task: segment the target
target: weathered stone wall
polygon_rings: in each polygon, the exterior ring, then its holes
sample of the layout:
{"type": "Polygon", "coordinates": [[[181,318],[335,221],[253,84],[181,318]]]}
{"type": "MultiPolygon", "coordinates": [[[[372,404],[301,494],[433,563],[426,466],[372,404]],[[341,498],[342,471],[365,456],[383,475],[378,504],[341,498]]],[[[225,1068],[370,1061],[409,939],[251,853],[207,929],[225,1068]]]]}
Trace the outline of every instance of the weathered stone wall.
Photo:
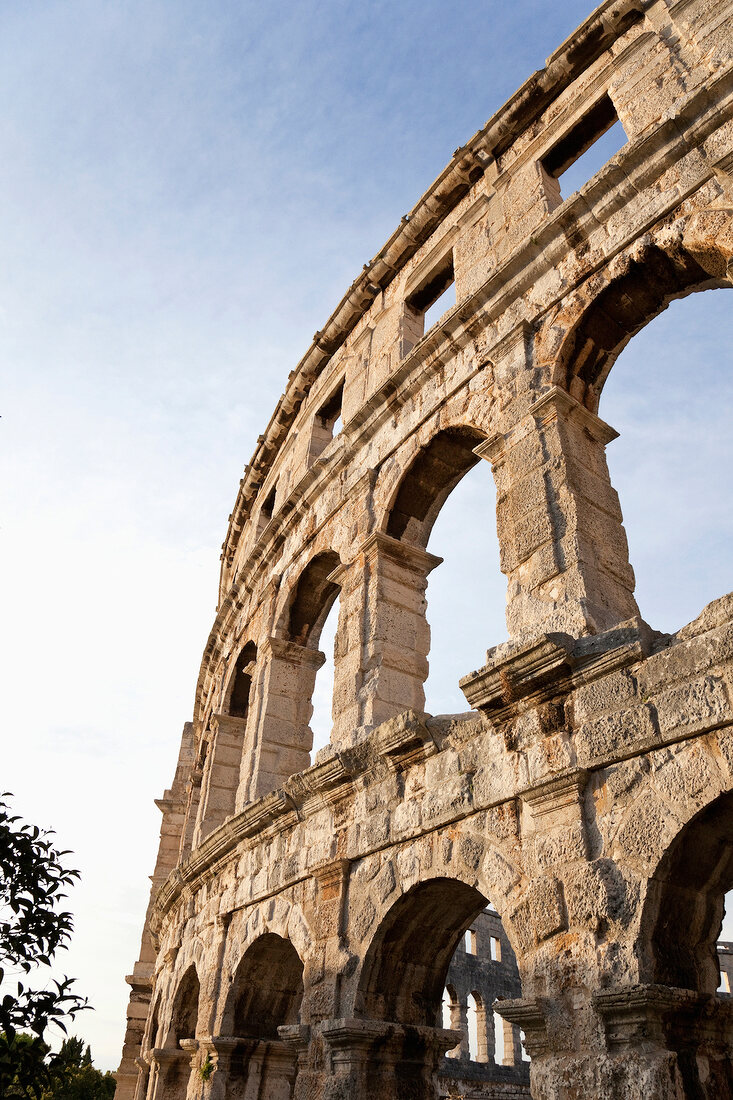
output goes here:
{"type": "Polygon", "coordinates": [[[434,1098],[443,1055],[460,1037],[439,1024],[445,977],[458,940],[491,900],[517,958],[522,994],[497,1004],[506,1022],[526,1032],[534,1100],[732,1098],[733,1001],[718,994],[717,942],[725,892],[733,885],[733,597],[724,597],[671,637],[659,635],[640,617],[618,499],[609,479],[604,450],[616,433],[597,416],[603,384],[621,348],[676,296],[730,284],[733,249],[733,5],[727,0],[608,0],[452,160],[353,285],[292,375],[241,483],[223,550],[219,606],[201,665],[193,727],[187,728],[174,786],[162,802],[163,834],[118,1085],[119,1100],[434,1098]],[[449,493],[471,466],[485,459],[493,468],[510,641],[489,650],[486,665],[461,681],[471,714],[426,716],[423,691],[430,643],[425,596],[428,575],[441,561],[425,550],[432,525],[449,493]],[[311,763],[310,715],[322,624],[338,601],[332,743],[311,763]],[[555,175],[617,115],[629,141],[578,193],[564,199],[555,175]],[[457,304],[423,335],[424,311],[453,278],[457,304]]]}

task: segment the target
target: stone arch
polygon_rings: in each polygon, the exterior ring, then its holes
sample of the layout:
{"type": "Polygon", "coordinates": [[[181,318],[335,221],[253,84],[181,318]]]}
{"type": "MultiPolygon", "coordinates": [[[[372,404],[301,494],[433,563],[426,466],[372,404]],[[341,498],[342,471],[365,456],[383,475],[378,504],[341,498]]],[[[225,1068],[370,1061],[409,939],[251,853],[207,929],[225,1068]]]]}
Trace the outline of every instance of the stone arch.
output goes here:
{"type": "Polygon", "coordinates": [[[303,994],[303,963],[291,941],[269,930],[256,938],[245,951],[235,971],[223,1014],[222,1027],[225,1034],[268,1040],[277,1040],[277,1026],[297,1023],[303,994]]]}
{"type": "Polygon", "coordinates": [[[548,370],[551,384],[561,387],[592,412],[597,412],[603,386],[617,357],[633,336],[677,299],[705,289],[733,286],[728,267],[730,253],[709,234],[701,215],[715,213],[729,225],[733,222],[733,212],[718,210],[702,212],[687,224],[685,219],[635,243],[629,251],[617,257],[604,272],[587,281],[549,322],[538,340],[536,355],[538,364],[548,370]]]}
{"type": "Polygon", "coordinates": [[[153,1007],[149,1017],[143,1045],[145,1049],[151,1049],[156,1048],[159,1029],[161,1004],[162,1002],[162,993],[159,992],[156,997],[153,1003],[153,1007]]]}
{"type": "Polygon", "coordinates": [[[401,477],[392,498],[385,520],[386,533],[396,539],[425,549],[433,526],[446,499],[464,475],[480,461],[474,450],[486,437],[486,433],[468,423],[439,428],[418,451],[401,477]]]}
{"type": "Polygon", "coordinates": [[[274,635],[261,644],[257,681],[257,714],[248,737],[252,745],[247,764],[247,773],[240,782],[239,803],[253,800],[273,790],[310,765],[313,736],[310,721],[313,712],[312,699],[316,676],[325,659],[318,646],[323,625],[340,591],[340,585],[328,578],[340,564],[339,554],[332,550],[325,550],[313,556],[281,599],[275,618],[277,624],[274,635]]]}
{"type": "Polygon", "coordinates": [[[179,981],[173,999],[167,1035],[164,1045],[169,1048],[177,1049],[181,1040],[195,1038],[198,1023],[200,992],[200,983],[196,967],[193,963],[186,970],[179,981]]]}
{"type": "Polygon", "coordinates": [[[303,963],[291,940],[270,931],[265,931],[250,943],[236,967],[223,1011],[222,1029],[227,1038],[228,1065],[227,1096],[235,1100],[251,1095],[276,1096],[282,1100],[291,1096],[297,1074],[296,1055],[282,1042],[278,1028],[298,1025],[303,994],[303,963]]]}
{"type": "Polygon", "coordinates": [[[240,648],[229,677],[225,690],[222,711],[230,717],[246,719],[248,715],[253,676],[253,665],[257,658],[257,646],[253,641],[249,641],[240,648]]]}
{"type": "Polygon", "coordinates": [[[361,970],[355,1004],[357,1015],[409,1025],[434,1027],[439,1023],[447,970],[456,947],[466,927],[486,906],[487,900],[478,889],[457,879],[444,877],[431,879],[414,885],[397,899],[380,922],[367,950],[361,970]]]}
{"type": "Polygon", "coordinates": [[[257,941],[266,935],[272,935],[290,944],[306,969],[312,960],[312,949],[316,938],[299,905],[286,896],[281,896],[263,903],[254,905],[247,909],[238,909],[233,912],[227,931],[221,971],[226,976],[218,1000],[217,1017],[217,1028],[223,1035],[227,1026],[225,1017],[229,1007],[230,992],[238,969],[244,957],[257,941]]]}
{"type": "Polygon", "coordinates": [[[317,649],[322,627],[339,593],[339,585],[328,578],[341,563],[338,553],[333,550],[325,550],[315,554],[301,572],[292,590],[281,617],[283,636],[290,641],[311,649],[317,649]]]}
{"type": "Polygon", "coordinates": [[[717,990],[720,977],[716,946],[723,918],[725,894],[733,888],[733,790],[721,794],[691,818],[677,833],[659,862],[649,884],[641,921],[642,953],[641,979],[653,983],[712,994],[717,990]]]}
{"type": "Polygon", "coordinates": [[[424,427],[402,446],[380,472],[374,498],[385,502],[374,531],[362,548],[359,569],[369,588],[363,601],[369,608],[370,635],[365,659],[355,651],[354,664],[359,659],[360,711],[359,725],[373,726],[408,709],[425,711],[425,684],[429,671],[430,629],[426,615],[428,574],[443,561],[425,549],[430,533],[445,501],[462,477],[480,461],[474,450],[487,436],[481,429],[465,421],[465,410],[454,409],[424,427]]]}

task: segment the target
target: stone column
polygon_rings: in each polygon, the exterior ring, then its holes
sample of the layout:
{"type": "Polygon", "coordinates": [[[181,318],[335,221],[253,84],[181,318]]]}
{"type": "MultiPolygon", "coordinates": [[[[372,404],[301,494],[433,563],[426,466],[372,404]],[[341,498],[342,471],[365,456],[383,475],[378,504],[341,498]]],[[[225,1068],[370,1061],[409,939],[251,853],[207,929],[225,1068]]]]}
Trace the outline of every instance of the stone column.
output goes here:
{"type": "Polygon", "coordinates": [[[148,1081],[147,1100],[186,1100],[191,1075],[191,1053],[181,1049],[171,1048],[153,1048],[145,1056],[150,1065],[150,1073],[148,1081]]]}
{"type": "Polygon", "coordinates": [[[289,1044],[281,1041],[268,1041],[265,1046],[264,1059],[264,1066],[259,1096],[268,1100],[291,1100],[297,1071],[298,1057],[289,1044]]]}
{"type": "Polygon", "coordinates": [[[503,1065],[512,1066],[522,1065],[520,1029],[506,1020],[502,1020],[504,1050],[503,1065]]]}
{"type": "Polygon", "coordinates": [[[423,685],[427,677],[430,632],[426,617],[425,593],[428,575],[443,559],[380,532],[375,532],[366,539],[354,560],[333,572],[331,578],[341,586],[341,602],[335,649],[334,726],[332,741],[337,747],[353,744],[359,737],[381,723],[408,709],[423,713],[425,700],[423,685]]]}
{"type": "Polygon", "coordinates": [[[199,1041],[199,1048],[201,1052],[201,1057],[199,1061],[199,1077],[201,1081],[200,1096],[202,1100],[227,1100],[229,1093],[229,1080],[232,1055],[239,1042],[236,1038],[213,1036],[199,1041]]]}
{"type": "Polygon", "coordinates": [[[247,719],[215,713],[212,717],[209,738],[209,747],[202,780],[197,825],[193,840],[193,848],[197,846],[230,815],[234,813],[246,733],[247,719]]]}
{"type": "Polygon", "coordinates": [[[324,1086],[322,1094],[324,1100],[339,1100],[349,1095],[363,1100],[403,1100],[407,1095],[412,1100],[434,1100],[436,1093],[435,1078],[445,1052],[456,1044],[459,1036],[456,1031],[439,1028],[403,1026],[393,1022],[354,1018],[335,1020],[323,1025],[322,1035],[330,1056],[324,1068],[324,1086]]]}
{"type": "MultiPolygon", "coordinates": [[[[143,1057],[136,1057],[135,1062],[139,1072],[134,1087],[134,1096],[135,1100],[145,1100],[148,1092],[149,1079],[151,1070],[149,1063],[143,1057]]],[[[119,1089],[120,1083],[119,1072],[117,1075],[117,1086],[119,1089]]]]}
{"type": "Polygon", "coordinates": [[[733,1000],[727,997],[658,985],[640,985],[605,990],[594,995],[592,1004],[603,1021],[608,1050],[609,1076],[617,1085],[620,1094],[633,1100],[649,1097],[659,1100],[727,1100],[733,1096],[733,1000]]]}
{"type": "Polygon", "coordinates": [[[274,790],[292,775],[309,767],[313,736],[309,723],[313,710],[311,700],[317,671],[325,661],[324,653],[272,636],[260,647],[258,662],[261,666],[256,704],[256,725],[252,733],[252,745],[245,764],[248,774],[243,774],[239,797],[240,804],[254,800],[274,790]]]}
{"type": "Polygon", "coordinates": [[[504,1055],[503,1066],[521,1066],[524,1061],[522,1054],[522,1036],[516,1024],[512,1024],[506,1020],[502,1020],[502,1026],[504,1037],[504,1055]]]}
{"type": "Polygon", "coordinates": [[[313,1073],[309,1065],[309,1057],[311,1053],[310,1042],[310,1029],[308,1025],[298,1024],[294,1025],[283,1025],[278,1028],[280,1039],[291,1053],[295,1063],[295,1082],[292,1094],[295,1100],[311,1100],[314,1094],[313,1073]]]}
{"type": "Polygon", "coordinates": [[[560,630],[576,636],[601,632],[639,614],[634,595],[634,575],[628,559],[628,548],[617,495],[610,483],[604,448],[618,434],[564,391],[555,386],[536,401],[520,421],[481,444],[475,453],[491,462],[497,484],[497,518],[502,570],[508,577],[507,622],[511,636],[560,630]]]}
{"type": "Polygon", "coordinates": [[[463,1061],[470,1061],[470,1054],[468,1024],[468,1010],[467,1001],[459,1000],[458,1007],[458,1026],[461,1036],[459,1055],[459,1059],[463,1061]]]}

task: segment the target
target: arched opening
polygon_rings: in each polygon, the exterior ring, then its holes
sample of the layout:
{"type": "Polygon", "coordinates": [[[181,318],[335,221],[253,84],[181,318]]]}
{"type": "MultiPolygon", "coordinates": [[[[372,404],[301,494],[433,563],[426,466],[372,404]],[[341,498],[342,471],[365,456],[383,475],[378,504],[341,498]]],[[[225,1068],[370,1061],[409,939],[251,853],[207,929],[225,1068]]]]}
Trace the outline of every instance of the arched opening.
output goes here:
{"type": "Polygon", "coordinates": [[[252,774],[240,784],[250,801],[275,789],[294,775],[306,770],[312,762],[313,732],[310,722],[313,712],[312,702],[317,674],[325,659],[318,647],[326,619],[340,592],[340,586],[331,579],[331,574],[341,565],[339,555],[332,551],[325,551],[314,556],[301,572],[279,617],[275,633],[262,648],[262,668],[258,675],[259,698],[257,728],[253,731],[252,774]]]}
{"type": "Polygon", "coordinates": [[[505,1045],[505,1029],[506,1023],[498,1013],[494,1010],[493,1017],[494,1045],[493,1054],[494,1062],[499,1065],[504,1064],[506,1055],[505,1045]]]}
{"type": "Polygon", "coordinates": [[[340,557],[333,551],[324,551],[313,558],[304,569],[296,585],[288,610],[287,633],[289,640],[299,645],[313,649],[317,649],[324,624],[339,592],[339,586],[328,578],[340,564],[340,557]]]}
{"type": "Polygon", "coordinates": [[[333,601],[322,627],[318,644],[325,657],[324,663],[317,673],[312,698],[313,713],[310,720],[313,737],[311,753],[311,763],[315,762],[316,755],[319,750],[329,745],[333,721],[333,701],[335,666],[335,649],[339,610],[338,601],[333,601]]]}
{"type": "Polygon", "coordinates": [[[168,1027],[163,1045],[165,1053],[161,1052],[157,1055],[159,1083],[157,1094],[164,1100],[184,1100],[190,1076],[190,1052],[181,1048],[181,1043],[194,1040],[198,1024],[200,986],[196,968],[192,965],[185,972],[178,985],[174,998],[168,1027]]]}
{"type": "Polygon", "coordinates": [[[624,274],[612,281],[599,293],[573,330],[564,347],[555,380],[594,413],[598,408],[600,395],[612,366],[631,338],[668,306],[670,302],[694,291],[727,285],[720,280],[711,277],[688,252],[681,248],[671,254],[650,245],[638,259],[628,259],[624,274]]]}
{"type": "Polygon", "coordinates": [[[266,933],[255,941],[245,953],[236,971],[229,996],[224,1025],[232,1028],[230,1035],[267,1040],[278,1039],[278,1026],[297,1022],[303,993],[303,965],[291,942],[273,933],[266,933]]]}
{"type": "Polygon", "coordinates": [[[248,642],[240,651],[236,661],[231,679],[225,711],[229,716],[243,719],[247,718],[250,702],[250,695],[255,662],[257,657],[257,646],[252,642],[248,642]]]}
{"type": "Polygon", "coordinates": [[[178,1048],[181,1040],[195,1038],[198,1019],[200,986],[196,968],[192,965],[185,973],[181,979],[177,989],[173,1004],[170,1023],[165,1044],[167,1048],[178,1048]]]}
{"type": "Polygon", "coordinates": [[[425,549],[433,526],[448,496],[464,475],[480,461],[473,449],[486,438],[482,432],[469,426],[459,426],[442,430],[419,452],[401,482],[388,519],[386,534],[425,549]]]}
{"type": "Polygon", "coordinates": [[[720,984],[720,958],[718,945],[724,916],[725,895],[733,888],[733,792],[726,792],[699,813],[678,834],[663,857],[651,881],[642,917],[641,978],[653,988],[668,987],[668,1003],[657,1024],[664,1046],[676,1053],[676,1064],[681,1083],[680,1095],[697,1100],[719,1100],[733,1096],[733,1068],[730,1057],[730,997],[716,993],[720,984]]]}
{"type": "Polygon", "coordinates": [[[199,746],[199,763],[201,778],[196,828],[192,838],[193,846],[197,846],[229,816],[235,812],[242,765],[247,739],[248,721],[253,691],[253,681],[257,656],[257,647],[251,640],[239,650],[231,668],[221,702],[221,713],[213,715],[208,729],[199,746]]]}
{"type": "Polygon", "coordinates": [[[427,592],[430,644],[428,677],[424,685],[426,710],[433,715],[466,712],[468,704],[458,685],[460,678],[485,663],[486,649],[506,639],[506,579],[501,571],[496,516],[496,489],[489,463],[481,461],[468,471],[447,497],[430,533],[428,549],[444,560],[429,576],[427,592]]]}
{"type": "Polygon", "coordinates": [[[419,1066],[424,1078],[436,1073],[442,1089],[450,1095],[475,1089],[477,1081],[502,1081],[517,1089],[514,1095],[530,1098],[528,1069],[522,1062],[518,1034],[516,1062],[497,1073],[488,1053],[493,1049],[493,1035],[489,1035],[490,1008],[497,996],[521,997],[521,986],[516,961],[497,914],[478,890],[455,880],[440,878],[416,885],[398,900],[386,916],[366,952],[356,1002],[357,1015],[406,1025],[406,1035],[413,1029],[448,1027],[462,1036],[459,1045],[430,1054],[425,1043],[420,1063],[407,1038],[398,1071],[404,1076],[419,1066]],[[490,939],[502,936],[502,961],[491,960],[490,939]],[[474,933],[470,943],[477,953],[466,950],[466,932],[474,933]]]}
{"type": "Polygon", "coordinates": [[[303,965],[291,942],[273,933],[266,933],[254,942],[245,953],[234,975],[222,1023],[223,1031],[237,1040],[231,1059],[227,1095],[230,1100],[243,1100],[251,1095],[272,1096],[284,1100],[292,1095],[297,1074],[296,1058],[280,1039],[278,1027],[298,1023],[303,991],[303,965]]]}
{"type": "MultiPolygon", "coordinates": [[[[496,492],[490,466],[478,458],[474,449],[485,440],[485,434],[472,426],[458,426],[442,430],[419,452],[402,478],[388,517],[386,533],[406,544],[424,549],[443,556],[443,562],[434,569],[435,559],[431,562],[427,597],[430,627],[424,626],[429,642],[429,657],[421,674],[425,687],[425,708],[432,713],[466,712],[467,704],[458,686],[460,677],[483,664],[487,647],[505,638],[505,604],[506,582],[500,569],[496,521],[496,492]]],[[[420,653],[416,655],[416,676],[420,676],[420,653]]]]}
{"type": "Polygon", "coordinates": [[[733,510],[728,472],[733,466],[733,444],[728,411],[733,401],[733,296],[728,287],[676,300],[632,339],[617,358],[603,389],[600,412],[621,434],[608,449],[609,472],[620,499],[636,581],[636,596],[642,613],[654,628],[672,633],[696,617],[708,602],[730,591],[733,571],[733,510]]]}
{"type": "Polygon", "coordinates": [[[650,929],[645,970],[649,981],[704,993],[715,993],[720,981],[717,945],[722,929],[726,893],[733,888],[733,793],[727,793],[716,800],[692,820],[679,834],[663,858],[653,877],[646,906],[650,929]]]}
{"type": "Polygon", "coordinates": [[[397,901],[385,918],[368,949],[363,965],[358,995],[359,1014],[373,1019],[393,1021],[407,1025],[437,1026],[441,1016],[442,995],[449,964],[458,943],[468,925],[486,907],[486,900],[476,889],[458,881],[441,878],[419,884],[397,901]]]}
{"type": "Polygon", "coordinates": [[[313,558],[299,578],[289,610],[288,633],[291,640],[304,647],[323,654],[323,663],[315,672],[315,678],[304,704],[309,711],[307,719],[311,733],[308,748],[312,764],[318,750],[329,745],[332,725],[335,637],[338,620],[338,598],[340,587],[328,578],[341,563],[338,554],[327,550],[313,558]]]}
{"type": "Polygon", "coordinates": [[[474,991],[468,994],[467,1005],[467,1022],[469,1053],[469,1059],[479,1062],[488,1062],[486,1015],[484,1003],[480,993],[474,991]]]}

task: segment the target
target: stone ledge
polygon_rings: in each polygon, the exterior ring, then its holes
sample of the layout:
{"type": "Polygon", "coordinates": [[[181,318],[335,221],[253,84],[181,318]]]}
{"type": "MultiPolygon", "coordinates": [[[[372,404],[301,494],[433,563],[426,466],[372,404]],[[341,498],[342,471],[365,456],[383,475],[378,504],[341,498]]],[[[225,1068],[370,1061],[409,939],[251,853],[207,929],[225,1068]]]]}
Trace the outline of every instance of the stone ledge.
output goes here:
{"type": "Polygon", "coordinates": [[[489,651],[487,665],[459,680],[459,685],[471,706],[483,711],[495,721],[507,721],[521,711],[560,694],[567,694],[575,688],[639,661],[651,653],[652,631],[641,619],[633,619],[601,634],[576,639],[567,634],[552,633],[506,643],[489,651]]]}

